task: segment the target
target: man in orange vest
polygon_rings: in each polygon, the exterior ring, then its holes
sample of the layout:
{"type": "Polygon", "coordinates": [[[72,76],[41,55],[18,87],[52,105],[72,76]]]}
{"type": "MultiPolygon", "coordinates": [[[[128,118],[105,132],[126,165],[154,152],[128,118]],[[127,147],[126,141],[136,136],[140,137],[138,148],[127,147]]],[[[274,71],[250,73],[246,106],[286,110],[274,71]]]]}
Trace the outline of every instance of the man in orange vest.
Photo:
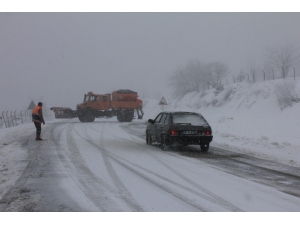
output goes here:
{"type": "Polygon", "coordinates": [[[45,124],[44,117],[43,119],[42,107],[43,103],[39,102],[37,106],[32,110],[32,121],[34,122],[36,129],[36,139],[34,139],[38,141],[43,139],[40,137],[41,131],[41,123],[45,124]]]}

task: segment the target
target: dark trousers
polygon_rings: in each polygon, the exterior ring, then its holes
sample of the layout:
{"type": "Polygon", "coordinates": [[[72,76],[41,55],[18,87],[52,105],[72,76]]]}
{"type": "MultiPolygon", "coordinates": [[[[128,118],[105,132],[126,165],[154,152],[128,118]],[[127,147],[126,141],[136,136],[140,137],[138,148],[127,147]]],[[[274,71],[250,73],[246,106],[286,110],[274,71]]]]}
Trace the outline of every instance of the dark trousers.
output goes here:
{"type": "Polygon", "coordinates": [[[35,122],[34,122],[36,129],[36,135],[39,136],[40,136],[41,132],[41,123],[35,122]]]}

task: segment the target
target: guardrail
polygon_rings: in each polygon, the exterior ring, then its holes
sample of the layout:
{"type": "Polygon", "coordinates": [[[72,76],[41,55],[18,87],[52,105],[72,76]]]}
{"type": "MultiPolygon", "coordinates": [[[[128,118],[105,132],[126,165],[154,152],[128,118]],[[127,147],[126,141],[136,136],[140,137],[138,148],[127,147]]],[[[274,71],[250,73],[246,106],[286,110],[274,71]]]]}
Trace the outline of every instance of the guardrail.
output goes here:
{"type": "MultiPolygon", "coordinates": [[[[1,115],[0,116],[0,129],[3,128],[7,128],[20,125],[20,124],[24,124],[32,122],[32,110],[26,110],[18,112],[16,111],[2,111],[1,115]]],[[[48,120],[53,119],[53,116],[51,112],[47,112],[47,111],[43,113],[45,120],[48,120]]]]}

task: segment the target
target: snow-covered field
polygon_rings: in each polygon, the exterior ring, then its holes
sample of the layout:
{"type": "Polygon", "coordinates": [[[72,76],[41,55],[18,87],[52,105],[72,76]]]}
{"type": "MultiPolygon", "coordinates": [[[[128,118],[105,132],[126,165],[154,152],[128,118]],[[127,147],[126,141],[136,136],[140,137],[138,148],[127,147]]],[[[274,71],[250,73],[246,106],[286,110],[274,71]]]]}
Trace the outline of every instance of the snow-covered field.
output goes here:
{"type": "MultiPolygon", "coordinates": [[[[294,103],[290,106],[284,107],[277,102],[278,85],[285,81],[277,80],[255,84],[242,83],[226,86],[224,90],[216,94],[214,88],[203,93],[189,93],[183,99],[170,100],[166,97],[168,106],[158,106],[159,100],[144,99],[144,121],[155,117],[160,111],[193,111],[200,112],[208,121],[212,127],[214,139],[210,145],[223,148],[233,151],[298,167],[300,166],[300,134],[299,121],[300,103],[294,103]]],[[[26,167],[26,158],[28,153],[22,146],[30,136],[33,140],[35,128],[32,123],[0,130],[0,173],[4,175],[0,179],[2,190],[14,185],[20,173],[26,167]]],[[[255,201],[256,205],[250,206],[236,199],[231,199],[227,195],[227,201],[233,202],[245,211],[281,211],[289,211],[289,208],[281,208],[280,202],[270,207],[268,201],[274,202],[286,199],[297,202],[298,199],[276,191],[273,196],[267,193],[268,188],[247,181],[243,188],[238,188],[237,192],[245,189],[247,185],[258,188],[254,194],[261,194],[258,190],[262,191],[261,199],[270,198],[266,201],[255,201]]],[[[154,150],[145,145],[145,139],[127,134],[115,133],[112,127],[105,131],[103,139],[107,142],[105,147],[100,146],[98,150],[111,148],[116,153],[120,149],[111,147],[122,143],[115,143],[115,135],[124,140],[133,142],[132,152],[139,152],[141,147],[143,155],[154,150]]],[[[92,129],[103,129],[101,123],[93,123],[89,125],[75,121],[71,124],[61,124],[62,129],[52,136],[61,135],[60,141],[72,134],[72,130],[80,132],[81,126],[88,132],[83,132],[78,136],[90,133],[91,141],[100,139],[98,133],[93,133],[92,129]]],[[[58,120],[47,121],[43,129],[52,126],[47,132],[51,134],[51,129],[56,129],[54,125],[58,120]]],[[[109,120],[106,126],[115,126],[116,130],[120,125],[115,118],[109,120]]],[[[75,146],[79,146],[78,150],[87,148],[87,144],[74,139],[75,146]]],[[[93,156],[84,151],[83,156],[86,162],[93,162],[93,156]]],[[[236,179],[227,174],[224,183],[228,180],[235,181],[232,185],[238,184],[236,179]]],[[[187,208],[178,208],[174,205],[169,211],[183,211],[187,208]]],[[[295,90],[300,97],[300,87],[298,81],[295,90]]],[[[297,211],[297,204],[289,206],[292,211],[297,211]]],[[[220,172],[205,168],[215,176],[220,172]]],[[[201,185],[211,185],[209,189],[215,186],[211,181],[201,185]]],[[[29,140],[26,144],[30,146],[37,143],[29,140]]],[[[42,143],[52,151],[55,147],[42,143]]],[[[94,147],[92,145],[88,147],[92,153],[94,147]]],[[[90,163],[91,167],[99,167],[94,163],[90,163]]],[[[154,204],[150,198],[146,201],[154,204]]],[[[137,157],[145,157],[139,153],[137,157]]],[[[220,178],[224,177],[224,174],[220,174],[220,178]]],[[[165,157],[158,151],[161,157],[165,157]]],[[[182,169],[188,170],[186,166],[182,169]]],[[[166,162],[170,159],[166,157],[166,162]]],[[[173,165],[174,161],[169,164],[173,165]]]]}
{"type": "Polygon", "coordinates": [[[286,86],[289,88],[293,86],[289,83],[296,83],[295,90],[299,98],[300,96],[300,83],[298,78],[295,82],[293,79],[280,80],[269,81],[252,84],[246,82],[225,86],[223,91],[217,94],[215,93],[215,89],[211,89],[203,93],[193,92],[186,95],[181,99],[171,100],[165,97],[168,104],[167,106],[158,106],[159,100],[144,100],[145,119],[154,118],[161,111],[193,111],[201,113],[209,122],[213,130],[213,138],[212,146],[220,147],[234,151],[251,155],[299,167],[300,165],[300,102],[284,107],[278,103],[277,96],[280,90],[286,86]]]}
{"type": "MultiPolygon", "coordinates": [[[[300,102],[294,103],[290,106],[283,107],[279,104],[277,99],[278,87],[286,82],[296,82],[295,91],[300,98],[300,79],[280,80],[269,81],[252,84],[245,82],[224,86],[224,90],[217,94],[213,88],[202,93],[193,92],[186,95],[181,99],[170,100],[165,96],[168,106],[158,106],[159,100],[147,99],[143,99],[144,105],[144,120],[146,121],[150,118],[154,119],[157,114],[162,111],[193,111],[201,113],[209,122],[213,130],[214,139],[211,145],[228,149],[234,151],[256,156],[267,159],[271,159],[279,162],[295,166],[300,166],[300,102]]],[[[6,144],[2,143],[15,132],[22,134],[34,129],[31,123],[10,128],[4,129],[0,129],[0,144],[6,144]]]]}

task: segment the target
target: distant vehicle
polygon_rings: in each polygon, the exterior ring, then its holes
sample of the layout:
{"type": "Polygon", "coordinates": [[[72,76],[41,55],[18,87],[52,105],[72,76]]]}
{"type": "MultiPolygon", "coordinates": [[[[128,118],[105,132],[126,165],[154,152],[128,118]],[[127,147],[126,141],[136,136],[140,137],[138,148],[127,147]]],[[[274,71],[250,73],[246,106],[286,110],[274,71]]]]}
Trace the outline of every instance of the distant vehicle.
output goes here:
{"type": "Polygon", "coordinates": [[[119,122],[131,122],[134,118],[134,113],[135,109],[138,119],[142,119],[144,114],[142,108],[142,100],[138,98],[137,92],[130,90],[126,89],[122,89],[108,94],[95,94],[92,92],[88,92],[88,94],[85,94],[83,102],[77,105],[76,110],[73,110],[69,108],[61,107],[52,107],[51,110],[53,110],[55,114],[55,118],[73,118],[77,117],[82,122],[93,122],[97,118],[105,117],[106,118],[110,118],[116,116],[119,122]]]}
{"type": "Polygon", "coordinates": [[[154,142],[159,142],[162,150],[167,150],[168,146],[178,143],[185,146],[190,145],[200,145],[200,149],[205,152],[209,150],[209,145],[213,138],[212,134],[212,130],[210,126],[203,116],[200,114],[192,112],[160,112],[154,120],[150,119],[148,120],[149,124],[146,129],[146,142],[149,146],[154,142]]]}

